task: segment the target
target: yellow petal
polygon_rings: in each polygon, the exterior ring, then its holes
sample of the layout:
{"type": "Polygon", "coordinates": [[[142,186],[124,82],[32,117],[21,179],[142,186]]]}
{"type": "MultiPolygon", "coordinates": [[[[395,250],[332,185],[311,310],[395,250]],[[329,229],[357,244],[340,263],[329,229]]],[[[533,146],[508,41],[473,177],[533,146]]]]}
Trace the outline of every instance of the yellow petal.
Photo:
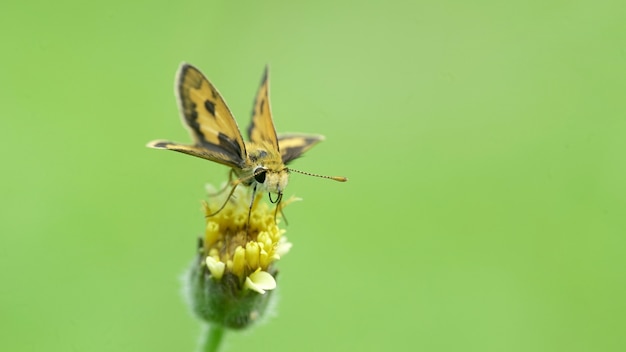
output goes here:
{"type": "Polygon", "coordinates": [[[267,231],[263,231],[259,233],[257,237],[257,242],[261,243],[263,246],[262,248],[266,246],[271,246],[272,242],[272,240],[270,237],[270,236],[267,231]]]}
{"type": "Polygon", "coordinates": [[[258,243],[254,242],[249,242],[246,246],[246,260],[249,267],[255,269],[259,267],[259,255],[260,249],[258,243]]]}
{"type": "Polygon", "coordinates": [[[272,275],[264,271],[258,270],[247,277],[245,282],[244,287],[257,292],[261,294],[264,294],[266,290],[272,290],[276,288],[276,282],[272,275]]]}
{"type": "Polygon", "coordinates": [[[206,259],[206,263],[209,270],[214,278],[218,280],[222,278],[225,268],[225,264],[222,262],[210,256],[209,255],[206,259]]]}
{"type": "Polygon", "coordinates": [[[266,268],[271,264],[272,260],[267,251],[263,250],[260,251],[260,256],[259,260],[261,268],[266,268]]]}
{"type": "Polygon", "coordinates": [[[245,257],[245,251],[243,247],[239,246],[235,249],[235,252],[233,258],[233,263],[232,272],[242,278],[244,270],[246,262],[245,257]]]}
{"type": "Polygon", "coordinates": [[[216,222],[212,221],[208,221],[206,225],[205,234],[205,246],[208,247],[212,246],[218,239],[220,234],[219,228],[219,224],[216,222]]]}

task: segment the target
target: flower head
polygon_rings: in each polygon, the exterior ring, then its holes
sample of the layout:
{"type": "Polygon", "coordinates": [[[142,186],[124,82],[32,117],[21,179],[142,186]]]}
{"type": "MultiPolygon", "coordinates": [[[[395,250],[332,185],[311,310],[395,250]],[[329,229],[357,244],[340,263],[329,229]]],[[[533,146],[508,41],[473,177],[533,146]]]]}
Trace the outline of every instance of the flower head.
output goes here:
{"type": "MultiPolygon", "coordinates": [[[[261,200],[261,195],[256,196],[250,212],[250,193],[243,187],[238,187],[223,209],[216,214],[211,215],[220,208],[225,200],[225,195],[203,203],[206,220],[205,232],[199,243],[198,258],[194,262],[188,276],[190,285],[189,296],[193,311],[205,321],[219,324],[233,329],[246,327],[262,316],[271,298],[271,291],[276,288],[276,270],[273,264],[290,250],[291,245],[284,236],[285,230],[278,227],[280,219],[276,219],[277,210],[261,200]]],[[[297,199],[292,198],[280,204],[280,208],[297,199]]]]}

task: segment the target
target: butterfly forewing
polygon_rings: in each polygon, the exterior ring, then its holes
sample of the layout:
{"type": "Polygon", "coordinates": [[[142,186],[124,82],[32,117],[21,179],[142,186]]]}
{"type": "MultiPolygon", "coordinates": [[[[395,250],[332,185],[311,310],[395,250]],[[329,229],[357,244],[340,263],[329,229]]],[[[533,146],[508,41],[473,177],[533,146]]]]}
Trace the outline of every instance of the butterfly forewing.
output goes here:
{"type": "MultiPolygon", "coordinates": [[[[219,162],[241,166],[245,163],[247,156],[244,142],[232,114],[217,90],[199,70],[188,64],[183,64],[179,70],[176,89],[181,111],[184,121],[196,143],[196,147],[204,148],[210,154],[224,161],[207,158],[219,162]]],[[[186,151],[174,149],[182,152],[186,151]]]]}
{"type": "Polygon", "coordinates": [[[270,143],[278,152],[279,146],[275,129],[272,118],[269,97],[269,70],[267,66],[266,67],[254,102],[251,123],[248,129],[249,139],[252,142],[260,144],[263,143],[270,143]]]}

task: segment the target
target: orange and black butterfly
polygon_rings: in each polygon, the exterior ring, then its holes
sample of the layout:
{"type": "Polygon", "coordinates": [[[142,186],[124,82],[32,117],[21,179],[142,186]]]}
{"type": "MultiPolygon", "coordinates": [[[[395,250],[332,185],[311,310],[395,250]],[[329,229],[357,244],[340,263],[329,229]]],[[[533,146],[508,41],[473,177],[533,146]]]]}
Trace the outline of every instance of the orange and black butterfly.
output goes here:
{"type": "Polygon", "coordinates": [[[251,207],[257,191],[268,191],[272,203],[279,203],[288,181],[288,176],[291,171],[331,179],[342,182],[348,181],[346,177],[324,176],[298,171],[287,167],[288,163],[299,157],[305,152],[324,139],[322,135],[304,134],[276,134],[270,109],[268,68],[266,68],[254,102],[251,124],[248,129],[249,142],[244,141],[234,118],[224,100],[217,90],[199,70],[191,65],[183,63],[178,71],[175,88],[183,121],[195,142],[191,146],[160,140],[150,142],[147,146],[152,148],[173,150],[216,162],[230,167],[237,177],[232,183],[231,195],[239,184],[251,186],[253,191],[251,207]],[[271,193],[278,195],[272,200],[271,193]]]}

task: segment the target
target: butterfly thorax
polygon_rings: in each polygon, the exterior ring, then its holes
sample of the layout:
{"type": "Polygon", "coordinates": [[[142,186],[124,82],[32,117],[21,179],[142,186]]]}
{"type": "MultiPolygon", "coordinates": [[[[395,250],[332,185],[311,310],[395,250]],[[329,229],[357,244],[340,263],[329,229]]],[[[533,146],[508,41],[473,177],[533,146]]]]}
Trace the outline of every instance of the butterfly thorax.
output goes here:
{"type": "Polygon", "coordinates": [[[238,177],[243,178],[248,178],[250,181],[243,182],[247,185],[258,183],[261,188],[267,191],[275,193],[282,193],[288,182],[288,170],[282,160],[280,152],[269,143],[264,142],[258,143],[247,142],[246,147],[248,156],[247,165],[239,171],[238,177]]]}

